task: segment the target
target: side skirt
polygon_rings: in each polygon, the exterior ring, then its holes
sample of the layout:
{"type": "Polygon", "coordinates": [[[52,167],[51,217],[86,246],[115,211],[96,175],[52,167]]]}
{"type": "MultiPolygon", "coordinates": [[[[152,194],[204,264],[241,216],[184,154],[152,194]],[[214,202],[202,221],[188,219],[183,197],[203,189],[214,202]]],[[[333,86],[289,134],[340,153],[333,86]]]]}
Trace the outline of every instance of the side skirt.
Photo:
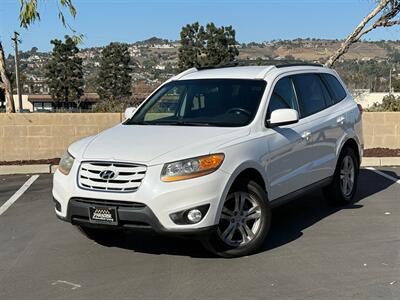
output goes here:
{"type": "Polygon", "coordinates": [[[300,196],[310,192],[311,191],[317,189],[322,188],[329,185],[332,182],[333,178],[331,175],[330,177],[326,178],[307,186],[283,196],[273,200],[270,203],[272,208],[277,207],[284,204],[289,202],[296,198],[300,197],[300,196]]]}

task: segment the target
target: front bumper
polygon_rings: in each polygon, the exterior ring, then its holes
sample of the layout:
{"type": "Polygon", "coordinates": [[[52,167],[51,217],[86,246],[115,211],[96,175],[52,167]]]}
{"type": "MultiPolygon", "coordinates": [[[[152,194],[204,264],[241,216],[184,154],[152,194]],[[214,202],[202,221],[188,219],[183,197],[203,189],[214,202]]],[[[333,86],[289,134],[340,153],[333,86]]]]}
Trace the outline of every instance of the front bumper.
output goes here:
{"type": "MultiPolygon", "coordinates": [[[[152,231],[163,234],[194,235],[208,234],[210,232],[216,229],[216,225],[206,227],[191,229],[167,229],[163,227],[149,207],[141,203],[112,201],[100,201],[92,199],[73,198],[68,202],[67,216],[64,218],[57,214],[57,218],[75,225],[80,225],[88,227],[101,228],[127,229],[145,231],[152,231]],[[97,224],[89,222],[89,207],[94,205],[97,205],[111,207],[116,207],[118,218],[118,225],[97,224]]],[[[59,207],[58,202],[55,198],[56,209],[59,207]]]]}
{"type": "MultiPolygon", "coordinates": [[[[74,224],[93,226],[89,223],[88,210],[91,201],[106,201],[109,205],[117,208],[119,222],[118,226],[123,228],[138,229],[150,229],[163,233],[195,233],[212,229],[218,223],[217,214],[219,204],[231,175],[219,169],[212,174],[192,179],[174,182],[161,182],[160,177],[162,165],[148,167],[146,174],[138,190],[130,193],[123,193],[105,192],[85,190],[78,187],[76,176],[80,164],[76,160],[68,177],[56,170],[53,180],[53,197],[56,202],[55,212],[59,218],[74,224]],[[170,214],[206,204],[210,204],[206,214],[199,223],[179,225],[174,223],[171,219],[170,214]],[[80,199],[89,199],[89,202],[76,201],[80,199]],[[131,206],[120,205],[120,203],[131,204],[131,206]]],[[[109,227],[113,225],[102,225],[109,227]]]]}

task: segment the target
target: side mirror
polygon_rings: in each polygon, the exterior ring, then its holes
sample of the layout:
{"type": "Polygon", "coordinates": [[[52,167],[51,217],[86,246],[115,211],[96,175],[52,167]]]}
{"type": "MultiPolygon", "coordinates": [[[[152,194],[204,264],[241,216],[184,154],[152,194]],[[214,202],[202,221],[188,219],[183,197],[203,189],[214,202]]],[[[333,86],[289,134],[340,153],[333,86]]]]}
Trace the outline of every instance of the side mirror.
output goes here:
{"type": "Polygon", "coordinates": [[[287,125],[295,123],[299,121],[299,117],[297,111],[293,109],[279,109],[272,111],[270,119],[267,123],[268,127],[273,127],[287,125]]]}
{"type": "Polygon", "coordinates": [[[129,119],[133,116],[135,111],[136,111],[136,107],[130,107],[126,108],[126,109],[124,113],[124,116],[125,120],[129,119]]]}

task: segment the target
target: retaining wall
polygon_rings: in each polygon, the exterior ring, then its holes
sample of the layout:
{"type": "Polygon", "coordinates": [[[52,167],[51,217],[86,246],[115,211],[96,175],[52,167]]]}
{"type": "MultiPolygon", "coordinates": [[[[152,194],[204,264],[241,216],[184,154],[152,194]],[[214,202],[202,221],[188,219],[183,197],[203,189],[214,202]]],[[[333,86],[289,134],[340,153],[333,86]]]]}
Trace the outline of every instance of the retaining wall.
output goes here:
{"type": "MultiPolygon", "coordinates": [[[[122,114],[118,113],[40,113],[8,114],[2,113],[0,116],[0,161],[31,160],[46,159],[59,157],[69,144],[83,137],[95,134],[122,121],[122,114]]],[[[363,113],[364,140],[366,149],[375,147],[400,148],[400,113],[392,112],[374,113],[363,113]]]]}
{"type": "Polygon", "coordinates": [[[120,113],[34,113],[12,114],[0,113],[0,161],[29,160],[47,159],[59,157],[69,144],[83,137],[95,134],[120,122],[122,117],[120,113]]]}
{"type": "Polygon", "coordinates": [[[381,148],[400,149],[400,112],[367,112],[363,114],[363,130],[365,149],[381,147],[381,148]]]}

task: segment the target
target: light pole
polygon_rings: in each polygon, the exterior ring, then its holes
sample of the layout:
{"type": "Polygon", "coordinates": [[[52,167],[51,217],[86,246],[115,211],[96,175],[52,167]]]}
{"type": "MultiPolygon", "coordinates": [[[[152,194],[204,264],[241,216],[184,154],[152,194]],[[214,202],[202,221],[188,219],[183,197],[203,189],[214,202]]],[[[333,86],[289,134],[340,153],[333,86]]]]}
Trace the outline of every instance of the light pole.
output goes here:
{"type": "Polygon", "coordinates": [[[390,68],[389,83],[389,95],[391,95],[393,90],[392,85],[392,72],[396,72],[396,68],[395,67],[391,67],[393,68],[390,68]]]}
{"type": "Polygon", "coordinates": [[[20,81],[19,59],[18,47],[18,43],[20,43],[20,41],[18,38],[19,34],[18,32],[14,32],[14,38],[11,39],[14,41],[15,55],[15,63],[16,81],[17,93],[18,97],[19,109],[20,114],[23,111],[22,102],[21,88],[20,81]]]}

